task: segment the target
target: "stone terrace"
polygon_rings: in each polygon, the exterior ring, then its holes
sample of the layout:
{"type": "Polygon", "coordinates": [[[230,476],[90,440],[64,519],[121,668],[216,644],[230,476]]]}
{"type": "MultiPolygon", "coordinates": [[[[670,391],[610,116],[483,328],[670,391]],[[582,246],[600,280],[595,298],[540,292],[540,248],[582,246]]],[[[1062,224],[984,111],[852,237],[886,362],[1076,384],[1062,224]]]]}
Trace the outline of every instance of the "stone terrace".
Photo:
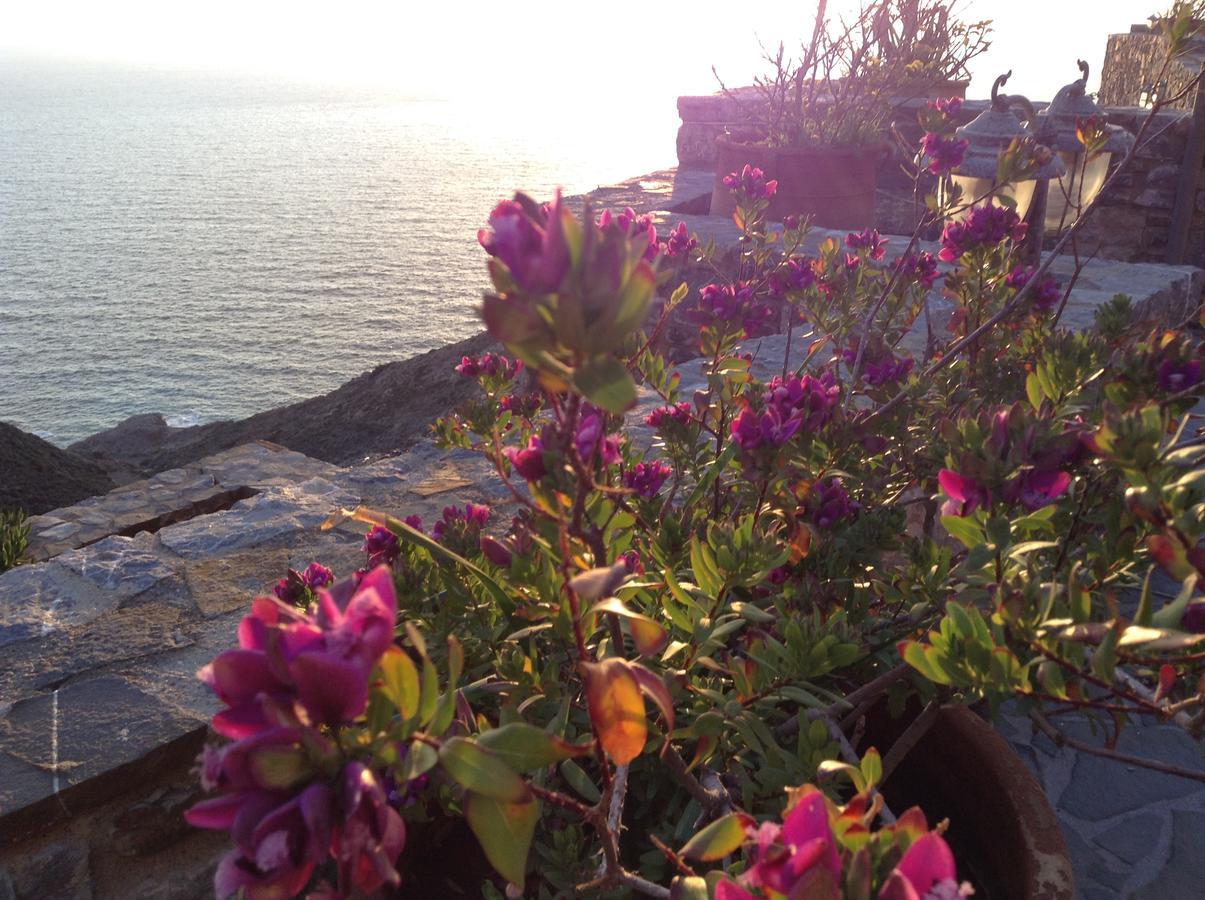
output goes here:
{"type": "MultiPolygon", "coordinates": [[[[195,677],[196,670],[234,642],[236,625],[254,594],[265,590],[290,567],[300,568],[316,558],[343,574],[361,565],[362,526],[352,522],[321,532],[329,514],[360,503],[433,521],[445,505],[484,501],[497,509],[495,522],[507,521],[509,498],[477,456],[423,444],[404,454],[359,467],[340,468],[264,442],[239,447],[34,520],[35,562],[0,575],[0,882],[0,897],[114,897],[193,898],[207,895],[214,857],[224,849],[224,837],[188,830],[178,815],[196,796],[189,770],[217,704],[195,677]]],[[[1032,739],[1025,728],[1013,722],[1004,727],[1058,803],[1085,897],[1113,897],[1128,871],[1125,889],[1146,897],[1204,876],[1200,854],[1191,852],[1205,817],[1205,792],[1173,777],[1111,769],[1032,739]]],[[[1195,269],[1120,264],[1094,261],[1073,296],[1067,324],[1086,326],[1096,305],[1118,292],[1130,293],[1151,321],[1176,322],[1200,301],[1203,273],[1195,269]]],[[[673,209],[703,211],[711,177],[661,172],[596,192],[594,203],[657,213],[658,222],[684,217],[690,227],[722,244],[732,240],[730,224],[673,209]]],[[[1200,752],[1167,735],[1153,742],[1170,760],[1200,766],[1200,752]]],[[[783,337],[756,342],[757,364],[767,375],[782,359],[783,337]]],[[[640,418],[659,400],[646,392],[631,419],[636,441],[652,439],[640,418]]],[[[705,382],[698,361],[681,366],[686,393],[705,382]]],[[[896,237],[890,244],[898,253],[907,241],[896,237]]]]}

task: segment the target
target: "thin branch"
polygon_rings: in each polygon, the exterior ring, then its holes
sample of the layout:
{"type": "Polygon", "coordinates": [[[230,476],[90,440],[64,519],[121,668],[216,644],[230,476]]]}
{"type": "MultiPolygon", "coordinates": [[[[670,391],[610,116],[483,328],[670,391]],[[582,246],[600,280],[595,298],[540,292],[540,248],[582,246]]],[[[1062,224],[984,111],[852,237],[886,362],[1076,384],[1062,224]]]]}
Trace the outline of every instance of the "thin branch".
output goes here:
{"type": "Polygon", "coordinates": [[[881,783],[886,781],[904,758],[928,732],[937,719],[941,706],[937,700],[931,700],[892,745],[883,760],[883,769],[881,783]]]}
{"type": "Polygon", "coordinates": [[[1077,751],[1131,765],[1137,766],[1199,782],[1205,782],[1205,770],[1193,770],[1171,764],[1123,753],[1081,741],[1069,736],[1049,722],[1040,712],[1032,711],[1029,716],[1038,729],[1060,747],[1064,746],[1077,751]]]}

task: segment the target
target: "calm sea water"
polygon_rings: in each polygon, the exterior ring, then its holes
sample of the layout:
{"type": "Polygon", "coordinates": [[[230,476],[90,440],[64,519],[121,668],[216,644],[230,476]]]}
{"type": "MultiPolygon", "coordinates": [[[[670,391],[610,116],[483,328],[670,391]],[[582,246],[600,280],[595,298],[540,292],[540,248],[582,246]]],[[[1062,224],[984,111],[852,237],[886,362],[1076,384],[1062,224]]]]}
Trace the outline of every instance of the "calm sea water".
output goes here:
{"type": "Polygon", "coordinates": [[[486,284],[484,257],[474,237],[494,204],[518,187],[546,197],[557,184],[574,193],[672,164],[676,115],[671,100],[639,124],[629,108],[576,110],[416,100],[400,95],[163,72],[0,63],[0,418],[64,445],[137,413],[162,412],[173,425],[234,418],[323,393],[377,364],[419,353],[475,332],[473,305],[486,284]]]}

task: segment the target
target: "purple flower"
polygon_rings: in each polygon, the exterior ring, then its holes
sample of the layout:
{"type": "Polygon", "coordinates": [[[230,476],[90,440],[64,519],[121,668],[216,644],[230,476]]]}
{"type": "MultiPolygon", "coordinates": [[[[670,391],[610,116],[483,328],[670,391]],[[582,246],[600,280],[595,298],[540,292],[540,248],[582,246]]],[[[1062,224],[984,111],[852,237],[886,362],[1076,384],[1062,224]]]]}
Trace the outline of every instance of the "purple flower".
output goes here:
{"type": "MultiPolygon", "coordinates": [[[[874,353],[868,349],[863,356],[863,375],[869,385],[877,387],[898,382],[907,377],[914,367],[914,360],[909,357],[896,357],[887,347],[879,345],[874,353]]],[[[857,348],[853,347],[842,351],[842,358],[852,371],[857,359],[857,348]]]]}
{"type": "Polygon", "coordinates": [[[477,545],[477,536],[488,522],[490,511],[489,506],[467,503],[463,510],[454,506],[448,506],[443,509],[441,520],[434,524],[431,534],[433,539],[448,546],[452,549],[468,549],[477,545]]]}
{"type": "MultiPolygon", "coordinates": [[[[1033,288],[1030,295],[1030,300],[1034,309],[1040,311],[1046,311],[1054,307],[1062,297],[1062,290],[1057,280],[1053,277],[1046,277],[1033,288]]],[[[1033,267],[1025,266],[1015,266],[1005,279],[1005,284],[1009,287],[1019,291],[1030,281],[1036,271],[1033,267]]]]}
{"type": "Polygon", "coordinates": [[[766,180],[764,172],[760,169],[746,164],[739,174],[735,172],[731,173],[722,179],[724,186],[750,200],[767,200],[773,197],[776,192],[777,186],[777,180],[766,180]]]}
{"type": "Polygon", "coordinates": [[[956,139],[930,132],[924,135],[921,143],[922,151],[930,159],[927,168],[932,175],[941,175],[947,173],[956,168],[962,163],[969,141],[964,139],[956,139]]]}
{"type": "Polygon", "coordinates": [[[816,280],[813,260],[805,257],[790,257],[785,264],[771,274],[769,279],[770,293],[776,297],[781,297],[789,293],[802,291],[812,286],[816,280]]]}
{"type": "Polygon", "coordinates": [[[964,253],[983,247],[994,247],[1007,240],[1018,242],[1024,238],[1027,227],[1012,209],[994,205],[990,201],[972,207],[963,219],[947,223],[942,234],[942,249],[939,254],[941,261],[956,262],[964,253]]]}
{"type": "Polygon", "coordinates": [[[845,243],[851,250],[866,250],[869,258],[873,260],[880,260],[885,256],[887,240],[882,238],[876,229],[868,228],[860,232],[846,234],[845,243]]]}
{"type": "Polygon", "coordinates": [[[419,515],[415,514],[406,517],[404,520],[405,524],[416,530],[421,531],[423,530],[423,523],[422,519],[419,515]]]}
{"type": "Polygon", "coordinates": [[[1197,634],[1205,633],[1205,601],[1198,601],[1189,604],[1182,618],[1181,624],[1181,628],[1186,631],[1197,634]]]}
{"type": "Polygon", "coordinates": [[[939,98],[928,102],[926,107],[937,112],[947,119],[952,121],[957,117],[964,102],[962,98],[956,96],[948,98],[939,98]]]}
{"type": "Polygon", "coordinates": [[[1184,361],[1167,359],[1160,364],[1157,375],[1158,385],[1161,390],[1167,393],[1179,393],[1195,386],[1200,381],[1201,361],[1196,359],[1184,361]]]}
{"type": "Polygon", "coordinates": [[[334,580],[334,576],[332,570],[316,562],[311,562],[302,575],[302,579],[311,590],[315,590],[329,586],[334,580]]]}
{"type": "Polygon", "coordinates": [[[731,433],[733,438],[744,452],[748,453],[762,447],[777,448],[786,444],[799,429],[803,422],[802,417],[793,411],[784,414],[782,407],[771,405],[759,414],[749,407],[744,408],[731,425],[731,433]]]}
{"type": "Polygon", "coordinates": [[[400,554],[400,546],[396,535],[387,528],[376,524],[367,534],[364,540],[362,548],[367,555],[369,568],[374,568],[380,565],[392,565],[397,559],[400,554]]]}
{"type": "Polygon", "coordinates": [[[691,405],[687,402],[679,402],[679,403],[656,408],[646,416],[645,423],[651,427],[660,429],[672,421],[686,427],[691,421],[691,405]]]}
{"type": "Polygon", "coordinates": [[[898,260],[896,264],[902,278],[915,280],[927,290],[932,288],[938,275],[938,259],[928,251],[923,251],[919,254],[911,254],[898,260]]]}
{"type": "Polygon", "coordinates": [[[513,558],[512,551],[500,541],[488,535],[481,535],[479,542],[479,547],[482,553],[492,564],[501,568],[509,568],[513,558]]]}
{"type": "Polygon", "coordinates": [[[471,378],[477,377],[480,373],[480,367],[477,360],[468,356],[462,356],[460,363],[454,367],[456,372],[458,372],[461,376],[471,378]]]}
{"type": "Polygon", "coordinates": [[[642,462],[623,473],[623,482],[625,486],[635,491],[637,495],[647,499],[653,498],[659,491],[665,482],[673,473],[672,468],[663,461],[658,460],[651,462],[642,462]]]}
{"type": "Polygon", "coordinates": [[[622,562],[629,574],[643,574],[645,571],[640,555],[637,550],[628,550],[620,556],[617,562],[622,562]]]}
{"type": "Polygon", "coordinates": [[[941,489],[949,499],[941,508],[942,515],[961,516],[971,515],[977,508],[990,506],[990,496],[986,488],[975,480],[948,469],[942,469],[937,476],[941,489]]]}
{"type": "Polygon", "coordinates": [[[1029,511],[1034,511],[1048,505],[1058,499],[1070,486],[1072,477],[1065,471],[1039,471],[1031,469],[1015,477],[1006,487],[1006,495],[1010,501],[1019,502],[1029,511]]]}
{"type": "Polygon", "coordinates": [[[508,394],[500,399],[499,404],[500,410],[511,412],[513,416],[530,417],[539,411],[542,402],[539,394],[533,393],[525,395],[508,394]]]}
{"type": "Polygon", "coordinates": [[[831,478],[821,481],[809,499],[816,526],[821,529],[828,529],[842,521],[852,518],[860,506],[851,500],[840,478],[831,478]]]}
{"type": "Polygon", "coordinates": [[[227,826],[202,825],[198,827],[229,828],[236,847],[220,861],[214,879],[215,896],[286,897],[298,895],[308,882],[316,865],[327,858],[334,815],[334,794],[328,786],[316,782],[296,796],[266,810],[268,799],[263,797],[247,798],[227,826]]]}
{"type": "Polygon", "coordinates": [[[754,833],[755,848],[752,853],[752,864],[740,878],[744,887],[765,889],[793,897],[795,887],[801,883],[812,869],[819,867],[827,870],[836,884],[840,882],[841,868],[837,842],[830,827],[828,810],[823,794],[813,789],[802,796],[784,818],[781,826],[774,822],[763,822],[754,833]]]}
{"type": "Polygon", "coordinates": [[[600,412],[590,411],[582,417],[578,425],[574,440],[577,451],[582,460],[588,465],[592,463],[597,449],[604,467],[620,462],[619,441],[616,436],[606,434],[603,416],[600,412]]]}
{"type": "Polygon", "coordinates": [[[878,896],[879,900],[910,900],[922,898],[934,900],[956,900],[974,894],[969,885],[960,885],[957,880],[954,856],[944,839],[937,832],[927,832],[919,837],[910,845],[898,864],[881,887],[878,896]]]}
{"type": "Polygon", "coordinates": [[[840,397],[840,387],[831,372],[825,372],[818,378],[806,374],[801,377],[792,376],[785,381],[779,376],[773,377],[766,387],[766,401],[769,406],[776,407],[783,418],[798,413],[808,431],[814,431],[824,426],[831,417],[840,397]]]}
{"type": "Polygon", "coordinates": [[[680,222],[671,231],[668,239],[662,246],[663,252],[670,257],[675,257],[687,254],[697,247],[697,239],[689,233],[684,222],[680,222]]]}
{"type": "Polygon", "coordinates": [[[554,202],[545,210],[542,222],[534,220],[518,201],[503,201],[490,213],[489,228],[478,231],[478,240],[487,253],[503,263],[517,286],[523,291],[539,294],[550,293],[558,288],[569,271],[571,264],[569,248],[563,229],[561,196],[558,189],[554,202]]]}
{"type": "Polygon", "coordinates": [[[403,819],[388,802],[385,791],[374,773],[358,761],[344,766],[341,797],[342,818],[334,827],[334,855],[344,880],[362,894],[369,895],[388,883],[396,887],[400,882],[400,877],[394,866],[404,846],[406,833],[403,819]]]}
{"type": "Polygon", "coordinates": [[[522,449],[508,447],[502,451],[518,474],[528,482],[536,482],[543,478],[547,473],[544,461],[544,447],[541,438],[533,435],[529,440],[527,446],[522,449]]]}

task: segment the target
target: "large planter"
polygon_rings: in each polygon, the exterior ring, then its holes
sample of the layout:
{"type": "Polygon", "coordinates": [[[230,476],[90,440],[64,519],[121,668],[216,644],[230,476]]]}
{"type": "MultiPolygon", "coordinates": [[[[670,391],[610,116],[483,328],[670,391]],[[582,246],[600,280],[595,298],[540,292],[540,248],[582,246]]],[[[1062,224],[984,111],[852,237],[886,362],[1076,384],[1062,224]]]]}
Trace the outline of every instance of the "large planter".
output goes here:
{"type": "MultiPolygon", "coordinates": [[[[943,707],[933,725],[890,775],[882,792],[895,813],[916,805],[924,810],[931,824],[949,818],[950,826],[945,836],[959,861],[959,875],[974,884],[976,900],[1071,900],[1075,896],[1073,871],[1069,854],[1056,814],[1037,780],[1014,750],[989,724],[965,707],[943,707]]],[[[890,747],[908,722],[890,720],[884,715],[870,717],[864,746],[890,747]]]]}
{"type": "Polygon", "coordinates": [[[962,80],[907,79],[894,86],[892,92],[892,103],[897,106],[914,101],[926,101],[956,97],[965,100],[969,80],[962,80]]]}
{"type": "Polygon", "coordinates": [[[809,216],[815,226],[846,230],[873,227],[875,219],[875,204],[878,173],[889,152],[886,145],[844,148],[779,148],[739,141],[723,136],[716,139],[717,167],[710,211],[712,215],[730,217],[735,207],[731,191],[723,185],[722,179],[731,172],[739,172],[747,164],[762,169],[768,179],[778,180],[777,192],[771,200],[768,215],[771,220],[780,221],[787,215],[809,216]]]}

